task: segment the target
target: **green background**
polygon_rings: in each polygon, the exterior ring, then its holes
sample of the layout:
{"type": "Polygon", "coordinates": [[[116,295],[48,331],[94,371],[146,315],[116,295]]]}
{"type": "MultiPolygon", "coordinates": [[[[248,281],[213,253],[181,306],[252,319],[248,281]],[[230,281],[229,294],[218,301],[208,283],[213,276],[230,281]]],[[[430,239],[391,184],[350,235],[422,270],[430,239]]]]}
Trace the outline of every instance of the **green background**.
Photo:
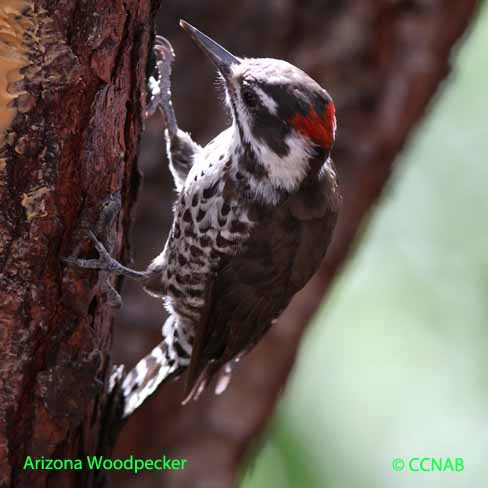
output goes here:
{"type": "Polygon", "coordinates": [[[453,72],[397,162],[397,168],[356,254],[349,262],[306,336],[294,374],[273,422],[263,451],[252,461],[242,484],[244,488],[321,488],[488,487],[488,143],[488,8],[484,8],[470,35],[463,42],[453,62],[453,72]],[[464,457],[464,473],[397,473],[390,468],[393,457],[464,457]]]}

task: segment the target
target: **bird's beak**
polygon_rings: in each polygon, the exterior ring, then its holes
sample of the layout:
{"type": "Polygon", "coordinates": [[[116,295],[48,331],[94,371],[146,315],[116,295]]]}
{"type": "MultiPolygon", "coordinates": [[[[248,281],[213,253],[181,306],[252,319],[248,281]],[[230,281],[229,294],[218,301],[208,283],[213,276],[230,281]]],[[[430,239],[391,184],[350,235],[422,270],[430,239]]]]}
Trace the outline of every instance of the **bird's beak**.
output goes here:
{"type": "Polygon", "coordinates": [[[231,65],[241,64],[241,60],[232,54],[209,37],[185,21],[180,19],[180,25],[190,36],[195,43],[209,58],[217,67],[226,81],[230,81],[231,73],[231,65]]]}

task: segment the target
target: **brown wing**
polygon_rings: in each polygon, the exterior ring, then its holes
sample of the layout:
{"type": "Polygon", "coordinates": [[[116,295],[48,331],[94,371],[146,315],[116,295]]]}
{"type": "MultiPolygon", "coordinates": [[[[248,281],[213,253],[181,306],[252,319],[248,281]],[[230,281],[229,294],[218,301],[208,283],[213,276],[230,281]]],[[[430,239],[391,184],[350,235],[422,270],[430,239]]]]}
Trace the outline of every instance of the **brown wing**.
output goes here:
{"type": "Polygon", "coordinates": [[[196,396],[220,368],[238,355],[251,349],[260,339],[288,304],[295,293],[302,288],[317,270],[329,244],[336,221],[340,196],[337,190],[336,200],[331,200],[330,187],[308,188],[285,201],[282,205],[264,213],[245,246],[237,256],[226,258],[212,282],[208,292],[208,308],[197,331],[187,378],[187,399],[196,396]]]}

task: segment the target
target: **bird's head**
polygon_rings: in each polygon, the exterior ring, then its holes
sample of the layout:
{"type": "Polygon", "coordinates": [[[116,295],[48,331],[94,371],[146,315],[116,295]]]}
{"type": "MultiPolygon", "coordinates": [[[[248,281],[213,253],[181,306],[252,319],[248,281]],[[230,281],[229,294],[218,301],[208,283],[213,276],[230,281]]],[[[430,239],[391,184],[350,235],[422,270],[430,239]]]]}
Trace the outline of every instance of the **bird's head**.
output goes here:
{"type": "Polygon", "coordinates": [[[303,71],[289,63],[281,60],[265,58],[238,58],[210,38],[186,22],[181,20],[180,25],[218,68],[226,87],[226,99],[243,146],[249,150],[273,185],[289,191],[297,188],[310,171],[312,161],[327,161],[334,142],[336,126],[335,107],[327,91],[303,71]]]}

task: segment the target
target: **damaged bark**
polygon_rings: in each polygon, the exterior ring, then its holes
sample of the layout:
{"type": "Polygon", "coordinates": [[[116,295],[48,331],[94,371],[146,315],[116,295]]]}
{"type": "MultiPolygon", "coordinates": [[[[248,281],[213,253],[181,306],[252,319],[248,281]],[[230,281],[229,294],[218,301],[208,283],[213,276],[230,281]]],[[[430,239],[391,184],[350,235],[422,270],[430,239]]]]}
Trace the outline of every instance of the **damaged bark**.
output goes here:
{"type": "Polygon", "coordinates": [[[110,430],[104,420],[110,412],[112,398],[107,395],[107,382],[110,374],[109,351],[111,347],[113,312],[100,292],[97,273],[67,267],[60,259],[65,256],[95,254],[86,230],[92,229],[115,255],[127,254],[126,240],[139,182],[136,158],[143,121],[147,64],[152,33],[151,20],[157,6],[157,0],[100,2],[93,0],[35,1],[3,0],[0,6],[0,262],[0,486],[31,487],[38,486],[87,487],[102,483],[97,473],[88,471],[49,471],[22,469],[26,458],[77,458],[102,452],[110,441],[110,430]]]}

